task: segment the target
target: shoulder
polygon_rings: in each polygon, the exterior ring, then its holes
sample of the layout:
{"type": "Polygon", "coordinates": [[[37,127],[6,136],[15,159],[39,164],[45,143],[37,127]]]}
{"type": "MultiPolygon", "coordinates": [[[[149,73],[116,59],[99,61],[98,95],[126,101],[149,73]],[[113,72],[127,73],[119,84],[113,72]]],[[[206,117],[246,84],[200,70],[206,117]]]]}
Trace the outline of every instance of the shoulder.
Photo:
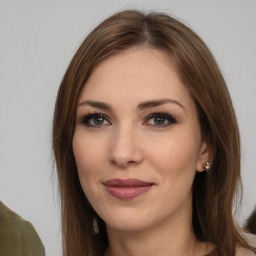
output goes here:
{"type": "Polygon", "coordinates": [[[0,201],[0,225],[1,223],[0,228],[1,230],[5,230],[7,232],[19,232],[19,231],[23,232],[24,230],[28,230],[33,232],[35,231],[34,228],[30,222],[25,220],[19,215],[10,209],[0,201]]]}
{"type": "Polygon", "coordinates": [[[22,221],[22,220],[21,216],[20,216],[11,210],[5,205],[0,201],[0,216],[1,224],[0,228],[2,229],[11,230],[16,229],[18,223],[22,221]]]}
{"type": "Polygon", "coordinates": [[[255,256],[255,253],[247,249],[242,247],[238,247],[236,251],[236,252],[235,256],[255,256]]]}
{"type": "Polygon", "coordinates": [[[249,244],[250,245],[254,247],[256,247],[256,235],[254,234],[248,233],[244,233],[245,238],[249,244]]]}
{"type": "MultiPolygon", "coordinates": [[[[247,249],[240,246],[237,246],[236,255],[234,256],[255,256],[255,253],[250,250],[247,249]]],[[[245,233],[244,231],[243,235],[246,240],[250,246],[255,247],[256,247],[256,235],[248,233],[245,233]]]]}
{"type": "Polygon", "coordinates": [[[10,231],[17,231],[17,229],[21,229],[20,230],[24,229],[28,229],[35,230],[30,222],[25,220],[19,215],[10,209],[0,201],[0,221],[1,220],[0,225],[1,223],[0,228],[3,229],[10,231]]]}
{"type": "MultiPolygon", "coordinates": [[[[31,223],[25,220],[20,216],[11,210],[0,201],[0,238],[1,236],[0,245],[0,255],[10,255],[10,253],[16,250],[20,250],[26,253],[23,255],[44,255],[44,247],[39,236],[31,223]],[[36,252],[36,254],[33,253],[36,252]]],[[[20,251],[16,253],[20,256],[20,251]]]]}

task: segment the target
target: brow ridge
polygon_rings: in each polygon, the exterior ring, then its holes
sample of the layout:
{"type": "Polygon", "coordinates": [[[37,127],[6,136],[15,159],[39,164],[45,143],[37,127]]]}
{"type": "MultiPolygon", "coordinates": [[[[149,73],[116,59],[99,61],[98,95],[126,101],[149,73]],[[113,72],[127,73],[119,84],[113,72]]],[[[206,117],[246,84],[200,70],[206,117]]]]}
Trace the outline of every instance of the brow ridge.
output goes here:
{"type": "MultiPolygon", "coordinates": [[[[159,99],[155,100],[151,100],[142,102],[136,107],[140,110],[144,110],[143,109],[155,107],[165,104],[170,103],[175,104],[179,106],[184,109],[184,107],[179,101],[171,99],[159,99]]],[[[78,107],[82,106],[87,105],[100,109],[107,110],[112,110],[112,107],[108,104],[107,103],[90,100],[85,100],[78,105],[78,107]]]]}
{"type": "Polygon", "coordinates": [[[102,102],[94,101],[90,100],[86,100],[82,102],[78,105],[78,107],[82,106],[87,105],[97,108],[105,110],[112,110],[112,108],[109,104],[102,102]]]}
{"type": "Polygon", "coordinates": [[[142,110],[143,109],[148,108],[155,107],[165,104],[170,103],[175,104],[179,106],[184,109],[184,107],[179,101],[171,99],[158,99],[156,100],[151,100],[143,102],[138,105],[138,109],[142,110]]]}

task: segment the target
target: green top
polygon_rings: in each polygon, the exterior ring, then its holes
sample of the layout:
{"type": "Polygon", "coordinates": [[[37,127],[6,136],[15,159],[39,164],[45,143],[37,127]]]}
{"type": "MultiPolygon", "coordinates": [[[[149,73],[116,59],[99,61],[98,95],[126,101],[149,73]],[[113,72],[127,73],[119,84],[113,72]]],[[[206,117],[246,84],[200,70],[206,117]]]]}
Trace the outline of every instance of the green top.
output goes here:
{"type": "Polygon", "coordinates": [[[43,245],[36,231],[30,222],[25,220],[7,207],[0,201],[0,256],[45,256],[45,250],[43,245]]]}

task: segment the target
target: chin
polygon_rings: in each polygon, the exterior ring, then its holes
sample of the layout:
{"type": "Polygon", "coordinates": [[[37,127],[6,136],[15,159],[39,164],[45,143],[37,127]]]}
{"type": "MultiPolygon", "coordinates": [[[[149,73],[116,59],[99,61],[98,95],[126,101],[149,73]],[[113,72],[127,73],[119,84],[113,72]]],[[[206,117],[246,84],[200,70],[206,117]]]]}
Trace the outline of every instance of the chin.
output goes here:
{"type": "Polygon", "coordinates": [[[121,231],[133,232],[146,230],[150,225],[151,224],[150,219],[146,214],[142,214],[141,212],[135,213],[134,211],[130,211],[126,210],[124,214],[124,212],[120,212],[116,214],[112,213],[110,217],[108,216],[102,216],[102,219],[105,221],[107,228],[113,229],[121,231]]]}

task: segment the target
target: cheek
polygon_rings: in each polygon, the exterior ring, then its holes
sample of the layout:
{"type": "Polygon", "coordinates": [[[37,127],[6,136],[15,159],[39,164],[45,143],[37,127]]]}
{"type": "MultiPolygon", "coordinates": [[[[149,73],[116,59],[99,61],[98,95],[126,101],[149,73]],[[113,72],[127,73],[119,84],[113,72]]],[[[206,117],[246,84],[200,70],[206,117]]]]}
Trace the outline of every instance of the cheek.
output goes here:
{"type": "Polygon", "coordinates": [[[187,136],[183,133],[184,134],[177,134],[174,136],[167,139],[160,144],[160,143],[151,149],[153,150],[147,153],[151,155],[147,158],[151,160],[150,164],[158,174],[159,180],[162,185],[162,195],[169,195],[156,198],[160,205],[164,205],[163,211],[170,211],[170,209],[174,211],[191,200],[191,192],[193,181],[195,176],[198,156],[198,140],[195,140],[192,136],[187,136]]]}
{"type": "Polygon", "coordinates": [[[78,129],[79,130],[75,132],[73,139],[73,151],[77,166],[79,166],[83,168],[81,169],[86,169],[88,170],[95,169],[95,166],[102,164],[103,155],[105,154],[104,149],[106,144],[102,138],[102,136],[95,136],[93,133],[92,135],[84,133],[82,130],[78,129]]]}
{"type": "MultiPolygon", "coordinates": [[[[151,147],[151,149],[148,153],[150,164],[154,169],[158,173],[160,182],[163,186],[163,194],[168,195],[168,200],[165,196],[158,199],[162,205],[169,205],[166,201],[171,200],[173,209],[177,208],[185,202],[190,198],[192,186],[196,171],[198,156],[199,147],[200,141],[200,132],[198,136],[193,134],[197,133],[185,132],[186,131],[173,134],[164,140],[158,143],[154,143],[156,147],[151,147]]],[[[167,211],[169,206],[165,206],[168,208],[167,211]]]]}
{"type": "Polygon", "coordinates": [[[158,165],[158,169],[168,173],[171,175],[179,174],[186,171],[190,171],[195,172],[199,155],[200,137],[196,133],[192,134],[189,132],[179,132],[171,134],[162,140],[156,140],[147,145],[147,152],[149,161],[151,161],[152,165],[158,165]]]}
{"type": "Polygon", "coordinates": [[[105,152],[102,150],[104,147],[101,142],[99,145],[99,141],[92,140],[90,136],[85,136],[81,133],[77,132],[74,136],[73,141],[73,150],[76,163],[79,177],[81,185],[85,193],[89,192],[94,184],[99,181],[99,174],[101,169],[102,169],[105,152]]]}

